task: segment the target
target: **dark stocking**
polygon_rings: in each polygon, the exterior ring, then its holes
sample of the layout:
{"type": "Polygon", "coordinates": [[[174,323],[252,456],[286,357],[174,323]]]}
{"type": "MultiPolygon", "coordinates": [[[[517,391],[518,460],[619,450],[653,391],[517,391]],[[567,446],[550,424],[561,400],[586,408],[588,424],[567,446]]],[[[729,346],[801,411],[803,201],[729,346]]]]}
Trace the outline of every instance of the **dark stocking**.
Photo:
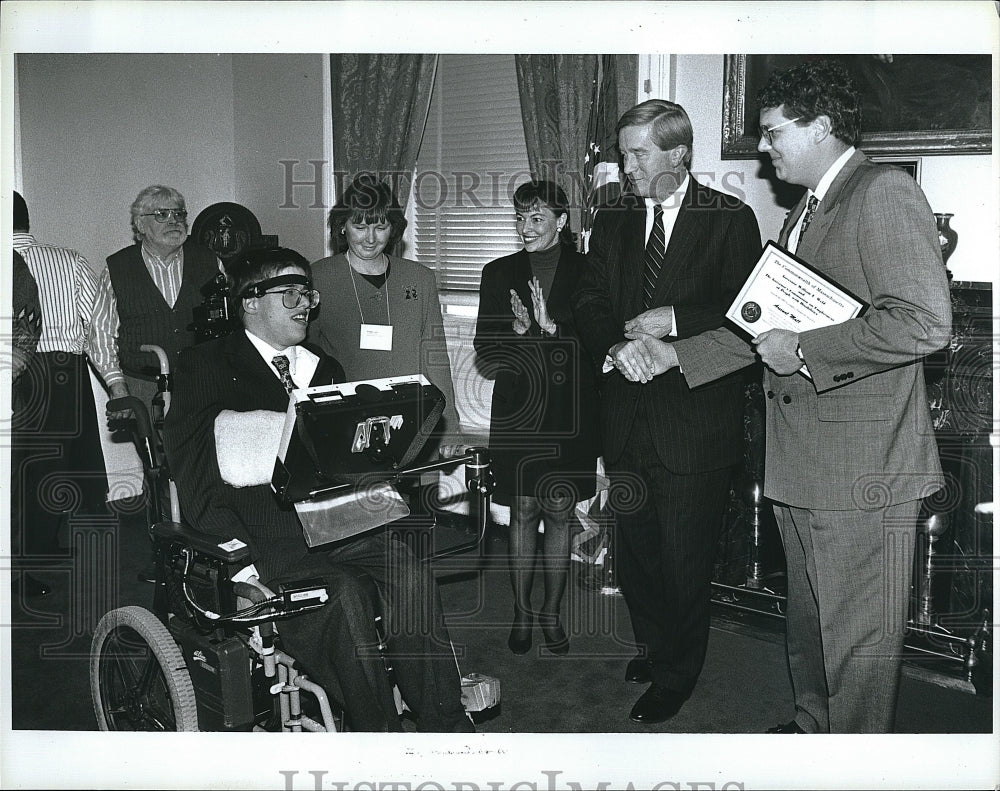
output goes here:
{"type": "Polygon", "coordinates": [[[543,575],[545,586],[545,598],[538,618],[549,649],[563,654],[568,647],[568,641],[560,621],[561,602],[566,588],[570,561],[569,509],[574,504],[568,498],[547,497],[540,500],[545,525],[543,544],[543,575]]]}
{"type": "Polygon", "coordinates": [[[509,643],[511,650],[517,653],[525,653],[530,647],[532,623],[531,592],[533,583],[538,531],[541,514],[541,509],[537,500],[531,497],[513,497],[511,503],[511,513],[509,533],[509,564],[511,584],[514,598],[514,616],[509,643]]]}

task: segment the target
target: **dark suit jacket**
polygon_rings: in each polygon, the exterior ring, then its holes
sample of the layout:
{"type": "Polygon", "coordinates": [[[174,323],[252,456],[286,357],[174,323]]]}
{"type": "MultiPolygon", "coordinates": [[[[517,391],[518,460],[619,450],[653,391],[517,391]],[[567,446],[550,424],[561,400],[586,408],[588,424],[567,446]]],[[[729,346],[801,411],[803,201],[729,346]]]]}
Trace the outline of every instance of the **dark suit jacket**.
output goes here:
{"type": "MultiPolygon", "coordinates": [[[[753,211],[738,199],[706,187],[691,179],[670,238],[651,307],[673,306],[679,339],[722,326],[724,314],[762,252],[758,225],[753,211]]],[[[702,472],[734,464],[742,457],[742,379],[738,376],[728,377],[693,391],[675,369],[646,384],[632,383],[615,370],[603,376],[601,400],[603,447],[606,461],[613,464],[622,453],[637,409],[646,408],[656,450],[666,467],[676,473],[702,472]]],[[[641,283],[645,242],[645,208],[641,201],[630,206],[623,204],[601,209],[596,216],[587,265],[574,298],[574,311],[580,335],[599,369],[609,348],[624,339],[624,322],[643,312],[641,283]]]]}
{"type": "Polygon", "coordinates": [[[532,277],[530,258],[524,250],[488,263],[482,273],[478,317],[474,343],[479,368],[485,377],[495,380],[491,410],[491,455],[500,493],[532,496],[532,491],[513,491],[514,468],[519,468],[524,487],[549,473],[570,473],[578,500],[593,496],[598,451],[596,389],[594,371],[578,337],[572,313],[571,299],[587,259],[564,246],[545,305],[558,330],[552,337],[544,333],[532,316],[529,332],[521,336],[513,331],[509,292],[513,287],[531,315],[531,296],[528,284],[532,277]],[[538,453],[538,464],[525,466],[524,459],[538,453]]]}
{"type": "MultiPolygon", "coordinates": [[[[767,397],[765,496],[789,505],[812,509],[846,510],[876,508],[926,497],[941,486],[943,481],[929,413],[920,358],[948,343],[951,323],[950,297],[932,212],[916,181],[898,169],[873,163],[859,150],[834,179],[795,254],[871,305],[865,316],[800,334],[800,345],[812,376],[778,376],[765,369],[764,386],[767,397]]],[[[675,346],[686,379],[695,387],[749,362],[755,357],[750,345],[725,329],[678,342],[675,346]]],[[[783,246],[806,204],[805,196],[787,217],[779,241],[783,246]]]]}
{"type": "MultiPolygon", "coordinates": [[[[255,563],[266,580],[286,571],[288,563],[302,556],[307,548],[295,510],[280,507],[269,485],[236,488],[225,483],[219,474],[214,431],[215,418],[224,410],[243,412],[266,410],[285,413],[289,398],[282,384],[241,329],[227,336],[184,350],[178,360],[170,409],[165,420],[164,441],[171,472],[176,483],[185,521],[194,527],[224,540],[237,537],[252,547],[255,563]]],[[[344,373],[338,362],[310,344],[302,344],[321,357],[311,385],[344,382],[344,373]]]]}

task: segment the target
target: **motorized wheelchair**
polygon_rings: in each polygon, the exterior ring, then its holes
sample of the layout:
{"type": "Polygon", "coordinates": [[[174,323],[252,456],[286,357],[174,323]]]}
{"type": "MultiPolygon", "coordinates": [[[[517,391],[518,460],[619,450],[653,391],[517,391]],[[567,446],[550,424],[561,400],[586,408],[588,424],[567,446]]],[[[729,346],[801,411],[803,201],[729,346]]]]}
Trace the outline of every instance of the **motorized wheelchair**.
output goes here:
{"type": "MultiPolygon", "coordinates": [[[[157,396],[152,419],[141,400],[129,397],[108,402],[109,413],[130,414],[127,424],[143,464],[149,529],[153,546],[155,577],[152,610],[137,606],[123,606],[104,614],[93,635],[89,683],[100,730],[176,731],[341,731],[345,726],[335,690],[326,690],[309,679],[307,670],[282,649],[279,621],[324,605],[330,595],[322,580],[305,579],[270,590],[252,574],[251,549],[241,541],[222,542],[183,523],[161,443],[163,397],[157,396]]],[[[389,482],[464,463],[476,529],[472,539],[426,557],[427,561],[476,549],[485,535],[492,485],[487,451],[472,447],[464,456],[392,471],[383,476],[389,482]]],[[[498,703],[499,687],[497,680],[471,673],[461,680],[466,711],[480,711],[498,703]]],[[[161,392],[169,399],[169,379],[161,379],[161,392]]],[[[341,484],[328,491],[346,491],[352,484],[341,484]]]]}

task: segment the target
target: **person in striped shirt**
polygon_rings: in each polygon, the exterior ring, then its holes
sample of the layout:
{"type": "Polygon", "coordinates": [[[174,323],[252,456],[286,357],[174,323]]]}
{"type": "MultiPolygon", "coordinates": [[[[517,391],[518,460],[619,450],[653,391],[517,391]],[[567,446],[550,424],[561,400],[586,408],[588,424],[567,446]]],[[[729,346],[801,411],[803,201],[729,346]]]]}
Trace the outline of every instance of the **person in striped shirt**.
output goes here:
{"type": "MultiPolygon", "coordinates": [[[[12,280],[13,294],[12,325],[9,351],[11,363],[10,367],[11,405],[10,417],[20,414],[22,408],[20,379],[36,350],[41,331],[42,319],[36,282],[23,258],[15,249],[13,254],[12,280]]],[[[52,590],[46,582],[26,573],[20,576],[23,591],[29,596],[44,595],[52,590]]],[[[11,524],[21,524],[22,491],[12,485],[11,514],[11,524]]],[[[17,476],[12,468],[11,484],[16,484],[17,476]]],[[[4,385],[8,384],[5,376],[4,385]]]]}
{"type": "MultiPolygon", "coordinates": [[[[14,192],[13,243],[37,283],[43,323],[37,349],[18,381],[20,407],[12,425],[13,493],[22,506],[11,528],[15,545],[20,544],[23,567],[33,569],[67,557],[67,551],[58,547],[59,522],[70,510],[79,515],[111,517],[106,506],[107,480],[98,422],[88,366],[88,332],[96,291],[96,277],[84,257],[75,250],[38,242],[30,232],[28,208],[23,196],[14,192]]],[[[50,591],[49,584],[29,585],[31,578],[25,578],[24,593],[41,596],[50,591]]]]}
{"type": "Polygon", "coordinates": [[[189,238],[185,199],[175,188],[154,184],[142,190],[130,206],[130,222],[135,243],[109,256],[106,269],[100,275],[90,338],[95,366],[109,389],[112,398],[130,395],[138,397],[149,407],[158,389],[159,362],[154,354],[139,349],[145,343],[163,348],[172,367],[180,350],[194,344],[197,339],[191,326],[194,308],[203,302],[201,287],[223,270],[214,252],[189,238]]]}
{"type": "MultiPolygon", "coordinates": [[[[36,349],[41,334],[42,318],[38,297],[38,289],[37,284],[22,256],[14,249],[12,265],[12,282],[13,300],[11,346],[11,373],[12,387],[27,367],[36,349]]],[[[12,411],[18,409],[18,403],[12,397],[12,411]]]]}

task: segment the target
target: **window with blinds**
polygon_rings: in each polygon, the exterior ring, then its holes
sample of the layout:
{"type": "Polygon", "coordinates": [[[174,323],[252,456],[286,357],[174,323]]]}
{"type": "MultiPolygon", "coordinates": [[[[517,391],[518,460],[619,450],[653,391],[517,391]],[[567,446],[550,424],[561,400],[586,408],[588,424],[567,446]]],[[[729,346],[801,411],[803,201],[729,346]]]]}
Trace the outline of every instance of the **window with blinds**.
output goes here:
{"type": "Polygon", "coordinates": [[[516,187],[530,178],[513,55],[440,55],[426,128],[418,157],[412,194],[414,215],[413,257],[435,270],[440,290],[478,291],[482,266],[496,258],[517,251],[522,246],[516,233],[511,196],[516,187]]]}

